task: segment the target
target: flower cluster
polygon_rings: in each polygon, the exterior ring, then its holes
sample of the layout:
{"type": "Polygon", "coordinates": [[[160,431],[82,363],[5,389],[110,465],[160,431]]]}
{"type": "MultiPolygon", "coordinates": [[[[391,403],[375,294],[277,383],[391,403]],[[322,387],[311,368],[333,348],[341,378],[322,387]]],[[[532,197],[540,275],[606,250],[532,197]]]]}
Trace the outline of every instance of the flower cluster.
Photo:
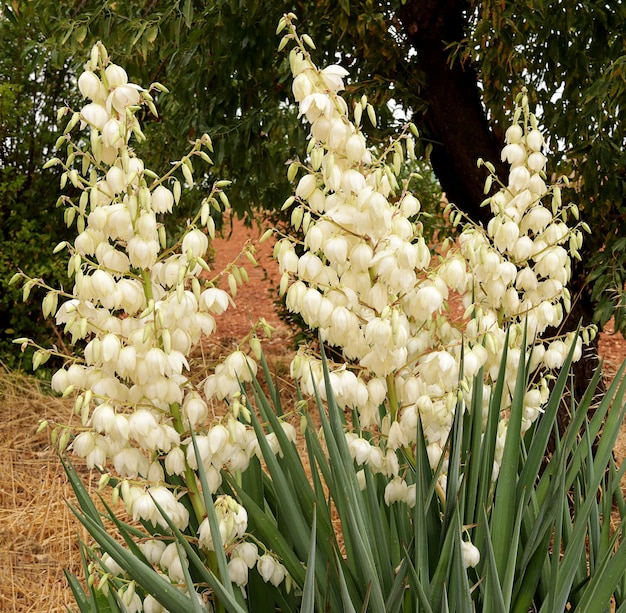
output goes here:
{"type": "MultiPolygon", "coordinates": [[[[535,420],[547,399],[549,371],[561,366],[573,342],[576,360],[581,354],[582,339],[572,334],[546,344],[539,336],[550,326],[558,326],[569,307],[570,256],[576,257],[582,241],[581,229],[566,225],[567,212],[577,215],[576,206],[563,207],[559,188],[546,186],[544,142],[524,95],[520,99],[502,156],[512,165],[508,182],[488,201],[494,216],[486,229],[466,223],[456,245],[446,244],[438,254],[430,249],[421,233],[420,202],[399,178],[404,158],[413,156],[412,125],[380,152],[368,148],[361,124],[364,114],[375,122],[374,110],[364,97],[351,108],[340,95],[347,72],[338,65],[320,69],[312,62],[305,37],[299,38],[291,21],[289,37],[297,42],[290,54],[294,98],[310,127],[307,163],[293,162],[288,172],[291,178],[304,171],[285,207],[292,207],[291,224],[304,235],[300,245],[293,236],[286,236],[276,243],[275,252],[282,274],[281,285],[288,309],[300,315],[311,329],[317,329],[322,341],[339,349],[345,361],[335,364],[329,377],[338,404],[356,410],[359,428],[370,433],[365,437],[354,431],[346,434],[354,460],[391,479],[384,499],[389,503],[400,500],[414,505],[414,489],[404,479],[396,451],[414,446],[419,419],[428,444],[429,457],[433,468],[443,461],[442,482],[447,474],[443,452],[460,398],[467,402],[475,385],[487,385],[497,378],[506,341],[508,352],[503,416],[514,392],[517,364],[533,355],[529,370],[537,372],[527,393],[523,429],[535,420]],[[462,319],[454,321],[446,305],[453,292],[466,307],[462,319]],[[484,381],[475,379],[483,368],[484,381]],[[542,203],[549,198],[551,209],[542,203]]],[[[302,348],[294,360],[290,370],[307,394],[318,388],[325,398],[321,361],[310,348],[302,348]]],[[[448,206],[451,224],[457,225],[462,214],[448,206]]],[[[485,164],[491,171],[485,190],[488,194],[494,179],[492,166],[485,164]]],[[[499,440],[503,445],[507,423],[503,418],[499,440]]],[[[495,478],[503,447],[498,446],[494,471],[495,478]]]]}
{"type": "MultiPolygon", "coordinates": [[[[209,412],[210,400],[237,397],[241,382],[249,381],[256,372],[256,363],[240,349],[232,353],[200,385],[189,376],[191,349],[216,330],[215,316],[225,312],[245,274],[236,265],[212,279],[206,257],[215,226],[209,211],[229,203],[222,189],[229,183],[217,181],[176,244],[168,238],[163,218],[179,203],[183,186],[194,186],[194,158],[210,163],[211,141],[207,134],[195,142],[191,151],[162,178],[146,168],[133,149],[133,142],[145,139],[136,113],[144,107],[156,115],[152,91],[165,91],[156,83],[148,91],[130,82],[123,68],[111,62],[104,45],[96,44],[77,84],[87,104],[72,115],[64,136],[56,144],[67,146],[68,160],[53,159],[48,165],[63,164],[62,187],[69,181],[80,194],[77,204],[65,196],[67,224],[77,221],[78,234],[73,244],[61,244],[70,251],[68,271],[75,281],[69,295],[49,287],[43,307],[72,338],[72,342],[84,345],[83,358],[76,356],[52,376],[52,388],[64,396],[75,395],[75,410],[81,417],[82,426],[70,442],[67,429],[60,441],[86,460],[87,467],[103,469],[102,485],[115,476],[115,496],[120,496],[130,517],[157,531],[168,530],[168,521],[184,532],[199,524],[196,535],[199,545],[207,552],[214,548],[197,477],[200,462],[211,494],[216,494],[222,482],[222,470],[243,471],[260,448],[253,429],[236,417],[247,412],[246,402],[234,401],[231,411],[217,421],[209,412]],[[80,146],[70,141],[71,130],[78,125],[89,133],[80,146]],[[227,275],[231,293],[217,287],[221,275],[227,275]]],[[[247,523],[246,510],[226,495],[214,501],[223,545],[231,551],[231,567],[236,582],[243,586],[241,560],[250,568],[259,565],[259,572],[267,581],[280,582],[287,576],[280,564],[270,573],[266,554],[252,558],[244,540],[247,523]]],[[[175,583],[186,583],[182,567],[187,560],[179,555],[175,542],[153,541],[145,555],[175,583]]],[[[124,592],[129,610],[134,608],[136,594],[124,592]]],[[[274,434],[269,433],[270,448],[281,451],[274,434]]],[[[39,348],[35,360],[43,361],[50,351],[39,348]]],[[[247,246],[247,258],[254,261],[253,246],[247,246]]],[[[26,290],[41,280],[28,280],[26,290]]]]}
{"type": "MultiPolygon", "coordinates": [[[[97,45],[77,84],[88,102],[78,114],[82,126],[89,129],[91,153],[80,151],[85,172],[69,169],[65,174],[82,192],[78,208],[80,232],[71,248],[70,269],[75,279],[72,295],[56,312],[56,321],[76,340],[85,340],[84,363],[76,361],[54,373],[52,388],[63,394],[78,390],[77,406],[88,429],[74,439],[73,448],[91,467],[112,461],[118,475],[127,478],[143,477],[154,483],[162,483],[167,474],[182,474],[186,467],[181,437],[188,426],[203,423],[208,414],[207,403],[187,379],[189,353],[203,335],[209,335],[215,330],[215,317],[230,306],[228,293],[202,280],[201,274],[209,269],[205,260],[213,227],[208,208],[222,185],[216,185],[200,214],[190,223],[177,251],[168,248],[165,228],[159,216],[170,211],[180,198],[181,182],[172,174],[160,179],[146,169],[129,144],[131,135],[143,138],[135,113],[143,103],[156,113],[150,93],[129,82],[123,68],[110,62],[103,45],[97,45]]],[[[156,522],[155,493],[136,486],[124,489],[126,505],[135,518],[156,522]]],[[[179,164],[187,183],[193,183],[191,156],[208,157],[202,147],[210,147],[210,138],[205,135],[179,164]]],[[[184,509],[166,487],[157,491],[172,500],[159,502],[186,526],[184,509]]],[[[238,446],[247,446],[243,437],[238,446]]],[[[216,438],[211,430],[207,437],[216,438]]]]}

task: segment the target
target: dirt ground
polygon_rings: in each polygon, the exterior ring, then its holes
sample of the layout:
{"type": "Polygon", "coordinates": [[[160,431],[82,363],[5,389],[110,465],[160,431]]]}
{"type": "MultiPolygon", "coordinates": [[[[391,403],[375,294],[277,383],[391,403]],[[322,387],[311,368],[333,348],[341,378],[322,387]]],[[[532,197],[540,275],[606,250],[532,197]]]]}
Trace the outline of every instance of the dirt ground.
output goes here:
{"type": "MultiPolygon", "coordinates": [[[[292,346],[292,332],[276,313],[275,302],[278,297],[277,291],[279,280],[278,264],[272,255],[274,243],[273,237],[258,245],[259,239],[266,229],[262,226],[246,227],[242,221],[236,218],[225,220],[224,236],[217,238],[211,243],[215,250],[215,258],[211,268],[216,271],[220,271],[238,258],[242,247],[246,241],[252,241],[257,248],[256,258],[259,266],[255,267],[244,258],[238,261],[246,267],[249,278],[248,282],[239,287],[235,298],[236,308],[230,308],[221,316],[217,318],[217,329],[214,338],[226,348],[231,347],[249,331],[251,323],[263,316],[275,329],[272,339],[263,343],[266,351],[272,354],[288,352],[292,346]]],[[[227,290],[226,280],[221,285],[227,290]]]]}

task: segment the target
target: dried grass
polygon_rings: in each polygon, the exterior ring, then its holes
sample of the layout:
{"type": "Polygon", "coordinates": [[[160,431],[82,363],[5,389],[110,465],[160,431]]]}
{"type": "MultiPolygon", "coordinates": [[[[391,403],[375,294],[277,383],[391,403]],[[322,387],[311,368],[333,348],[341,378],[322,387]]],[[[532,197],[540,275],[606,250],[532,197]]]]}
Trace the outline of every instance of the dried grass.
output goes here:
{"type": "Polygon", "coordinates": [[[34,379],[12,373],[0,368],[0,544],[0,611],[9,613],[65,611],[74,602],[63,573],[64,568],[78,575],[82,574],[77,535],[85,536],[65,501],[73,496],[56,454],[50,443],[48,432],[36,434],[40,418],[67,424],[71,418],[72,404],[46,394],[45,386],[34,379]]]}

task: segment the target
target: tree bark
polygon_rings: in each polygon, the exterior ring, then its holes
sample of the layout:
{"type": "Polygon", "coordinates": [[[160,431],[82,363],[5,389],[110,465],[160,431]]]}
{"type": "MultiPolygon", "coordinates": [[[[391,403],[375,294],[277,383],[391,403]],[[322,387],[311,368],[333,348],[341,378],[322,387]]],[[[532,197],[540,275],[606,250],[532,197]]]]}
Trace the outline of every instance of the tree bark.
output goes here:
{"type": "Polygon", "coordinates": [[[463,0],[410,0],[400,9],[400,18],[410,42],[417,53],[416,60],[425,77],[424,97],[428,105],[424,118],[433,147],[431,158],[434,170],[448,199],[476,221],[486,223],[492,215],[487,207],[479,207],[485,196],[483,192],[486,170],[477,168],[477,160],[481,158],[494,164],[498,175],[504,179],[508,178],[508,169],[500,160],[501,144],[490,128],[482,101],[476,73],[470,62],[452,61],[448,45],[464,41],[466,26],[464,12],[467,3],[463,0]]]}

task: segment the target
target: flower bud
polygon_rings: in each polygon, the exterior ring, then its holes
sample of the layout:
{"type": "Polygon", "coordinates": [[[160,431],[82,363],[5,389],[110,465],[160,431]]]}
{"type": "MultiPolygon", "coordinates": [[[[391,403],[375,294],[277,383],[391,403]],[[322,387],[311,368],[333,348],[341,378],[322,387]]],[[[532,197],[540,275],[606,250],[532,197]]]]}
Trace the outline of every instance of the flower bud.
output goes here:
{"type": "Polygon", "coordinates": [[[78,85],[80,91],[84,98],[88,98],[94,101],[100,101],[104,100],[106,93],[104,88],[100,80],[94,72],[90,71],[85,71],[79,76],[78,85]]]}
{"type": "Polygon", "coordinates": [[[127,72],[121,66],[114,64],[110,64],[105,68],[105,73],[108,84],[110,88],[115,88],[119,86],[124,85],[128,82],[127,72]]]}
{"type": "Polygon", "coordinates": [[[110,116],[106,109],[102,105],[95,103],[91,103],[84,106],[81,111],[81,117],[85,122],[101,131],[110,119],[110,116]]]}

